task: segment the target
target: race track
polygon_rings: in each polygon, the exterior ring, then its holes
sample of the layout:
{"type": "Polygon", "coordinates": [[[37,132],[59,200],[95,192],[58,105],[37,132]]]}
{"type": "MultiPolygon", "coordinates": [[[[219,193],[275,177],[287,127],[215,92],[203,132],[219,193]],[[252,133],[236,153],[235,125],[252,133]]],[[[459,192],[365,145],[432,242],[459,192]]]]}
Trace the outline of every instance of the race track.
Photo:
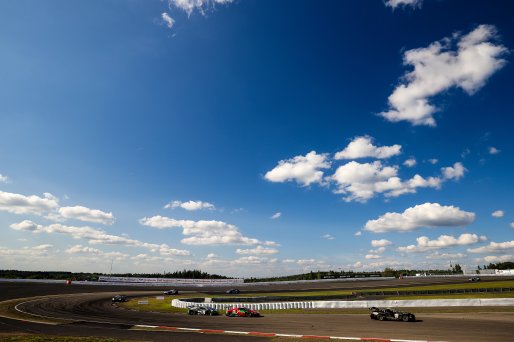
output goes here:
{"type": "MultiPolygon", "coordinates": [[[[52,294],[66,294],[62,296],[27,300],[17,306],[18,310],[35,315],[66,320],[58,325],[47,325],[22,322],[4,318],[0,318],[0,332],[38,332],[61,335],[102,336],[151,340],[164,340],[172,334],[174,340],[183,341],[190,341],[246,340],[251,337],[208,334],[127,330],[136,325],[145,325],[261,332],[290,334],[356,337],[367,338],[456,341],[513,341],[512,328],[514,324],[514,313],[416,314],[418,322],[413,323],[372,321],[368,315],[330,314],[270,314],[260,318],[229,318],[224,316],[212,317],[190,316],[183,314],[171,314],[130,311],[111,305],[110,299],[114,293],[124,293],[131,296],[163,293],[161,289],[136,287],[70,286],[55,284],[32,284],[0,283],[0,300],[31,297],[52,294]]],[[[342,289],[350,284],[352,288],[370,287],[369,281],[365,284],[340,282],[342,283],[330,283],[330,288],[342,289]]],[[[390,281],[377,281],[372,287],[391,285],[390,281]]],[[[222,292],[219,288],[203,289],[212,292],[222,292]]],[[[265,291],[277,291],[281,289],[267,287],[265,291]]],[[[452,278],[437,281],[456,281],[452,278]]],[[[392,280],[394,286],[398,286],[398,281],[392,280]]]]}

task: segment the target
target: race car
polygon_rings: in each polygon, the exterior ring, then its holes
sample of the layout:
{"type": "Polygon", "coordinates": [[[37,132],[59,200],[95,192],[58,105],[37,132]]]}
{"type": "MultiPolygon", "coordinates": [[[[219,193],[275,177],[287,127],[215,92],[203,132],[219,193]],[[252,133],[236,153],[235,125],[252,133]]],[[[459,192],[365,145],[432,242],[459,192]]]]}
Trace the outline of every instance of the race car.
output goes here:
{"type": "Polygon", "coordinates": [[[212,316],[219,315],[219,311],[214,308],[206,306],[189,306],[188,309],[188,314],[191,315],[205,315],[212,316]]]}
{"type": "Polygon", "coordinates": [[[113,303],[118,302],[127,302],[128,300],[126,296],[124,295],[119,295],[119,294],[112,297],[112,301],[113,303]]]}
{"type": "Polygon", "coordinates": [[[372,307],[368,309],[371,311],[370,318],[373,319],[382,321],[387,320],[392,320],[408,322],[412,322],[416,320],[415,315],[407,312],[403,312],[396,310],[388,308],[382,308],[372,307]]]}
{"type": "Polygon", "coordinates": [[[172,290],[164,291],[163,294],[166,295],[177,295],[179,294],[178,290],[174,289],[170,289],[172,290]]]}
{"type": "Polygon", "coordinates": [[[228,309],[226,312],[226,316],[233,317],[259,317],[261,316],[259,312],[245,307],[235,307],[228,309]]]}
{"type": "Polygon", "coordinates": [[[238,289],[230,289],[225,292],[228,294],[239,294],[240,292],[240,290],[238,289]]]}

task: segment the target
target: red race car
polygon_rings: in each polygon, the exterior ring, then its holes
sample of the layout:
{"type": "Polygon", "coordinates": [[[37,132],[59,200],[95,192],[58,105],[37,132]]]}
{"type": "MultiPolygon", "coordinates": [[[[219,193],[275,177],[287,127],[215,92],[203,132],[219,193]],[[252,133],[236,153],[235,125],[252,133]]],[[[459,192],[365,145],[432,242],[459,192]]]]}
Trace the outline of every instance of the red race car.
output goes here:
{"type": "Polygon", "coordinates": [[[235,307],[228,309],[226,312],[226,316],[233,317],[259,317],[261,316],[259,312],[245,307],[235,307]]]}

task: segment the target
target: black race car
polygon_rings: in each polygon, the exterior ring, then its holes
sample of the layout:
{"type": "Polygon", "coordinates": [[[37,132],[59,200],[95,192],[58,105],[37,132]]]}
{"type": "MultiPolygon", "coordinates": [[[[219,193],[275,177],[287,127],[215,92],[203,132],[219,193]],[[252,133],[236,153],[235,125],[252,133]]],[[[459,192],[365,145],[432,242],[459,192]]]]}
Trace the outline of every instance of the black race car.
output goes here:
{"type": "Polygon", "coordinates": [[[179,294],[178,290],[174,289],[170,289],[172,290],[164,291],[163,294],[166,295],[177,295],[179,294]]]}
{"type": "Polygon", "coordinates": [[[372,307],[368,309],[371,311],[370,318],[373,319],[382,321],[387,320],[391,320],[408,322],[412,322],[416,320],[415,315],[407,312],[402,312],[394,309],[386,308],[382,308],[372,307]]]}
{"type": "Polygon", "coordinates": [[[128,300],[128,298],[124,295],[114,295],[116,296],[112,297],[112,301],[113,303],[118,302],[127,302],[128,300]]]}
{"type": "Polygon", "coordinates": [[[225,292],[228,294],[239,294],[240,292],[240,290],[238,289],[230,289],[225,292]]]}
{"type": "Polygon", "coordinates": [[[219,311],[214,308],[206,306],[189,306],[188,309],[188,314],[191,315],[205,315],[212,316],[219,315],[219,311]]]}

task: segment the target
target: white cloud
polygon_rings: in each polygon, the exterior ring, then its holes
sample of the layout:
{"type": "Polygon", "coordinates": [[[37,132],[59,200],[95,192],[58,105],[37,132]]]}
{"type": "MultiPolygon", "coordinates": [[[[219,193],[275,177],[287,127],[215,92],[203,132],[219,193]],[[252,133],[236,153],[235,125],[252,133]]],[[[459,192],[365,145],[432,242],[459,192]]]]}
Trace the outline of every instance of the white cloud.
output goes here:
{"type": "Polygon", "coordinates": [[[274,182],[296,181],[299,184],[303,186],[308,186],[314,183],[321,183],[323,179],[323,171],[320,169],[326,169],[330,167],[327,154],[317,154],[314,150],[303,156],[295,156],[294,158],[286,160],[281,160],[276,167],[266,173],[264,177],[269,181],[274,182]]]}
{"type": "Polygon", "coordinates": [[[498,154],[501,152],[500,150],[494,147],[489,147],[489,153],[493,155],[498,154]]]}
{"type": "Polygon", "coordinates": [[[114,217],[112,212],[107,213],[100,210],[87,208],[82,206],[73,206],[71,207],[60,207],[58,211],[61,216],[65,218],[78,220],[88,222],[99,223],[107,225],[112,225],[114,222],[114,217]]]}
{"type": "Polygon", "coordinates": [[[406,160],[405,160],[403,164],[404,165],[408,167],[414,167],[417,163],[417,162],[415,158],[411,158],[406,160]]]}
{"type": "Polygon", "coordinates": [[[368,157],[380,159],[385,159],[397,155],[401,153],[401,145],[397,145],[378,147],[373,144],[373,138],[369,136],[363,136],[359,137],[355,137],[344,150],[336,153],[334,157],[336,160],[345,159],[353,159],[364,158],[368,157]]]}
{"type": "MultiPolygon", "coordinates": [[[[181,240],[182,243],[192,245],[205,245],[228,244],[233,244],[252,245],[263,244],[262,242],[256,239],[243,236],[239,230],[239,228],[234,225],[219,221],[209,220],[211,221],[202,220],[198,221],[186,220],[176,220],[171,218],[160,216],[154,216],[149,218],[145,217],[139,221],[142,225],[160,229],[179,228],[183,229],[182,233],[188,237],[181,240]]],[[[264,243],[265,245],[275,244],[271,240],[264,243]]]]}
{"type": "Polygon", "coordinates": [[[423,0],[388,0],[386,1],[385,2],[385,6],[393,8],[391,9],[395,9],[398,7],[405,7],[420,8],[422,4],[423,0]]]}
{"type": "Polygon", "coordinates": [[[514,260],[514,255],[503,255],[499,256],[485,256],[484,259],[486,262],[491,263],[511,262],[514,260]]]}
{"type": "Polygon", "coordinates": [[[9,179],[7,176],[0,174],[0,183],[7,183],[9,179]]]}
{"type": "Polygon", "coordinates": [[[382,246],[383,247],[380,247],[376,249],[369,250],[368,253],[373,254],[380,254],[386,251],[386,247],[382,246]]]}
{"type": "Polygon", "coordinates": [[[356,231],[358,232],[354,233],[354,236],[361,236],[362,234],[362,232],[360,231],[356,231]]]}
{"type": "Polygon", "coordinates": [[[432,159],[428,159],[428,162],[434,165],[438,163],[439,160],[435,158],[430,158],[432,159]]]}
{"type": "Polygon", "coordinates": [[[427,259],[437,259],[450,260],[461,259],[466,257],[466,254],[460,253],[440,253],[436,251],[436,252],[430,254],[425,257],[427,259]]]}
{"type": "Polygon", "coordinates": [[[252,265],[276,263],[278,260],[275,258],[269,259],[271,258],[265,257],[252,256],[248,256],[246,257],[242,257],[231,262],[234,264],[252,265]]]}
{"type": "Polygon", "coordinates": [[[510,225],[511,228],[514,228],[514,222],[511,222],[510,225]]]}
{"type": "Polygon", "coordinates": [[[371,254],[369,254],[365,256],[365,259],[369,260],[370,259],[378,259],[382,257],[379,255],[371,254]]]}
{"type": "Polygon", "coordinates": [[[45,213],[50,212],[58,208],[59,205],[56,197],[49,193],[44,193],[43,198],[35,195],[26,196],[19,194],[11,193],[0,191],[0,210],[1,210],[16,214],[27,214],[42,215],[45,213]]]}
{"type": "Polygon", "coordinates": [[[110,259],[115,259],[119,261],[126,259],[129,255],[119,252],[105,252],[98,249],[86,246],[76,245],[69,248],[64,252],[71,254],[85,255],[95,257],[110,259]]]}
{"type": "Polygon", "coordinates": [[[215,210],[215,208],[214,204],[208,202],[198,201],[194,201],[190,200],[186,202],[178,201],[173,201],[169,203],[164,206],[165,209],[170,209],[181,208],[189,211],[204,210],[202,209],[209,210],[215,210]]]}
{"type": "Polygon", "coordinates": [[[397,176],[398,170],[398,166],[383,166],[379,160],[372,163],[360,163],[353,161],[339,167],[331,178],[337,183],[338,187],[335,193],[348,195],[344,197],[344,201],[352,201],[365,202],[373,197],[378,193],[383,193],[387,197],[396,197],[408,193],[415,193],[417,188],[424,187],[439,188],[442,180],[437,177],[430,177],[426,179],[419,175],[416,175],[410,179],[403,181],[397,176]]]}
{"type": "Polygon", "coordinates": [[[360,262],[356,262],[353,266],[354,268],[359,269],[363,267],[363,266],[362,262],[358,261],[360,262]]]}
{"type": "Polygon", "coordinates": [[[245,255],[251,254],[255,254],[260,255],[265,254],[263,255],[276,254],[280,252],[277,249],[265,248],[261,246],[257,246],[256,248],[250,249],[237,249],[235,253],[245,255]]]}
{"type": "Polygon", "coordinates": [[[38,257],[43,257],[48,256],[49,252],[53,249],[53,245],[49,244],[44,244],[31,247],[24,247],[20,249],[12,249],[4,247],[0,247],[0,256],[5,258],[12,257],[19,257],[28,259],[32,259],[38,257]]]}
{"type": "Polygon", "coordinates": [[[375,220],[369,220],[363,229],[369,231],[376,233],[396,231],[402,232],[411,231],[421,227],[456,227],[468,225],[474,221],[475,217],[474,213],[463,211],[460,208],[452,206],[442,206],[437,203],[426,203],[406,209],[403,213],[388,212],[375,220]]]}
{"type": "Polygon", "coordinates": [[[167,27],[171,29],[173,26],[175,22],[173,18],[168,14],[168,13],[164,12],[161,14],[161,18],[164,23],[167,27]]]}
{"type": "Polygon", "coordinates": [[[274,214],[269,218],[273,219],[276,219],[280,218],[282,214],[281,212],[278,212],[274,214]]]}
{"type": "Polygon", "coordinates": [[[427,47],[405,51],[403,64],[411,66],[415,68],[404,76],[405,83],[400,84],[388,98],[390,109],[379,114],[390,121],[395,122],[405,120],[414,125],[424,125],[435,126],[434,113],[439,109],[428,102],[430,98],[453,87],[462,88],[467,94],[472,95],[482,87],[490,76],[503,67],[506,61],[500,57],[508,51],[503,45],[496,45],[492,42],[496,37],[496,27],[489,25],[481,25],[464,36],[456,33],[451,37],[432,43],[427,47]]]}
{"type": "Polygon", "coordinates": [[[513,250],[514,252],[514,239],[513,241],[499,242],[501,243],[494,242],[490,242],[490,244],[486,246],[476,248],[472,249],[468,249],[468,252],[473,253],[500,253],[507,250],[513,250]]]}
{"type": "Polygon", "coordinates": [[[145,248],[163,255],[177,255],[186,256],[190,254],[188,250],[180,250],[171,248],[165,244],[154,244],[132,239],[126,237],[109,234],[101,230],[85,226],[85,227],[66,226],[58,223],[49,225],[48,226],[40,225],[28,220],[21,221],[23,222],[11,224],[10,227],[15,230],[28,231],[35,233],[44,233],[51,234],[55,233],[67,235],[75,239],[82,239],[86,240],[91,244],[116,245],[145,248]]]}
{"type": "Polygon", "coordinates": [[[371,245],[374,247],[385,247],[390,245],[393,243],[390,241],[385,239],[382,239],[378,240],[373,240],[371,241],[371,245]]]}
{"type": "Polygon", "coordinates": [[[504,211],[502,210],[498,210],[494,211],[491,215],[493,216],[491,217],[500,218],[504,216],[504,211]]]}
{"type": "Polygon", "coordinates": [[[427,236],[422,236],[417,238],[417,245],[411,245],[403,247],[399,247],[397,251],[404,252],[423,252],[428,250],[444,248],[452,247],[457,246],[464,246],[478,243],[479,242],[487,240],[486,236],[480,236],[473,234],[466,233],[461,235],[457,238],[449,235],[443,235],[439,236],[436,240],[430,240],[427,236]]]}
{"type": "Polygon", "coordinates": [[[329,234],[325,234],[321,237],[324,239],[329,240],[334,240],[335,238],[329,234]]]}
{"type": "Polygon", "coordinates": [[[454,163],[453,167],[445,167],[441,169],[442,174],[445,180],[451,180],[453,179],[457,180],[463,177],[465,172],[468,170],[464,168],[464,166],[459,162],[455,162],[457,163],[454,163]]]}
{"type": "Polygon", "coordinates": [[[203,14],[204,14],[206,10],[213,7],[218,4],[228,4],[233,2],[233,0],[167,0],[170,8],[174,7],[181,10],[185,11],[189,15],[196,10],[203,14]]]}

